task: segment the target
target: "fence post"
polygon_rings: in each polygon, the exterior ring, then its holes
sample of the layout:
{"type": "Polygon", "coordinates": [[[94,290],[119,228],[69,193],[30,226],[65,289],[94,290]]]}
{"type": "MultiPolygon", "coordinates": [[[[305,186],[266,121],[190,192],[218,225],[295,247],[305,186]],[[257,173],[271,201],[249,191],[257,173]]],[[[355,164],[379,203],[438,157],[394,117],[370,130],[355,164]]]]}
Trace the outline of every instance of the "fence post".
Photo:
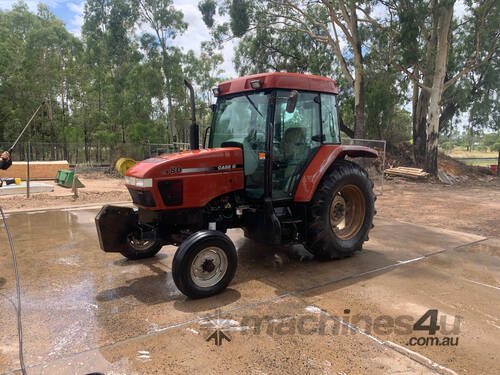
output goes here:
{"type": "Polygon", "coordinates": [[[27,160],[27,179],[26,177],[27,198],[30,198],[30,153],[31,149],[30,144],[30,140],[28,140],[27,160]]]}

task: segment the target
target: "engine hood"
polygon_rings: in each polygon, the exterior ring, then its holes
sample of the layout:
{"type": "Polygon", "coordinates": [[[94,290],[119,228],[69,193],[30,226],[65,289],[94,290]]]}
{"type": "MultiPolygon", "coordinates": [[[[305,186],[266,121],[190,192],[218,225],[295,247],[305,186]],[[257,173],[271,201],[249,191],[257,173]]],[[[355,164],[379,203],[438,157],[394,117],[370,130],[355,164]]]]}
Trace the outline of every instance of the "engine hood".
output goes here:
{"type": "Polygon", "coordinates": [[[172,175],[198,173],[219,170],[229,169],[237,167],[242,167],[243,161],[242,150],[239,148],[229,147],[227,148],[218,148],[194,150],[184,151],[176,153],[163,155],[145,160],[137,163],[128,169],[126,175],[139,178],[164,178],[172,175]]]}

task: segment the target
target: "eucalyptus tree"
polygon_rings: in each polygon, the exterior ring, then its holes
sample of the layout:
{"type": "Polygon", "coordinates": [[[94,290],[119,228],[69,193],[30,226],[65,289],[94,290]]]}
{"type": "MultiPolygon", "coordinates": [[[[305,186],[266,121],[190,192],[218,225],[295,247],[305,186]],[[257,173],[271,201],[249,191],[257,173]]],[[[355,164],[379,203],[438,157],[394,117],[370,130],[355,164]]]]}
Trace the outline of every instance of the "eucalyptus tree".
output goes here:
{"type": "MultiPolygon", "coordinates": [[[[328,46],[337,59],[337,63],[346,82],[352,87],[354,96],[354,137],[363,138],[365,122],[365,90],[364,86],[365,74],[364,52],[362,46],[365,41],[361,29],[363,24],[369,23],[365,16],[371,14],[371,6],[376,2],[370,1],[340,0],[336,1],[326,0],[311,2],[307,0],[259,0],[252,2],[245,0],[224,0],[220,6],[220,12],[229,14],[231,21],[229,25],[222,24],[213,26],[214,34],[219,40],[224,39],[224,34],[240,37],[249,31],[257,29],[263,29],[267,32],[281,33],[290,31],[307,35],[318,43],[328,46]]],[[[204,14],[204,20],[208,15],[204,14]]]]}
{"type": "Polygon", "coordinates": [[[214,48],[212,44],[205,42],[201,44],[201,51],[198,57],[191,49],[183,56],[183,75],[194,84],[197,92],[198,112],[197,118],[202,132],[209,126],[209,119],[211,111],[210,106],[214,99],[212,90],[221,79],[224,72],[221,66],[224,61],[222,54],[217,52],[214,48]]]}
{"type": "Polygon", "coordinates": [[[391,33],[395,31],[394,36],[395,45],[390,48],[396,52],[390,62],[407,75],[414,82],[413,101],[413,132],[415,160],[429,172],[433,174],[437,173],[437,164],[439,129],[444,120],[442,109],[443,100],[446,91],[470,74],[474,75],[482,65],[490,62],[499,53],[498,42],[500,34],[498,30],[498,19],[499,3],[493,0],[478,2],[467,1],[467,5],[469,14],[462,23],[454,23],[453,16],[455,0],[420,0],[412,2],[402,1],[387,2],[388,12],[396,16],[388,29],[391,33]],[[452,50],[453,40],[456,36],[469,42],[473,52],[461,61],[457,59],[453,60],[454,66],[450,64],[450,51],[452,50]]]}
{"type": "Polygon", "coordinates": [[[151,43],[150,45],[159,49],[161,56],[163,77],[168,108],[169,126],[168,126],[172,140],[176,140],[175,127],[175,115],[174,110],[175,92],[182,84],[182,76],[179,76],[180,64],[179,50],[172,46],[172,41],[186,30],[188,25],[183,18],[183,13],[174,7],[172,0],[131,0],[139,13],[141,23],[148,26],[152,31],[152,35],[156,38],[157,44],[151,43]]]}
{"type": "Polygon", "coordinates": [[[67,121],[68,88],[71,83],[71,66],[74,62],[74,50],[81,47],[81,43],[65,29],[64,24],[54,16],[45,5],[39,4],[37,14],[29,12],[26,3],[20,2],[13,6],[12,10],[0,14],[0,51],[2,70],[0,81],[0,105],[3,123],[7,124],[3,137],[9,140],[14,139],[21,127],[33,110],[45,99],[46,104],[42,113],[36,120],[33,127],[36,131],[27,134],[34,133],[36,141],[50,141],[50,156],[53,160],[56,156],[54,146],[56,142],[65,140],[63,136],[67,121]]]}

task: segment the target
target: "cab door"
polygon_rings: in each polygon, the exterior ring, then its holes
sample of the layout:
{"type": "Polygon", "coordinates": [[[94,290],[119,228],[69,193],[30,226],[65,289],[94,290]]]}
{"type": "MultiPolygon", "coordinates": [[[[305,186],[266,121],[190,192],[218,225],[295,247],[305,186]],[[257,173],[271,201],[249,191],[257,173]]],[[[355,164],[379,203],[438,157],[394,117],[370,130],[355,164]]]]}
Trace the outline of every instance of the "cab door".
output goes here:
{"type": "Polygon", "coordinates": [[[290,90],[278,90],[276,96],[276,103],[274,116],[272,170],[272,200],[291,197],[308,162],[321,145],[320,104],[320,98],[319,93],[309,92],[299,92],[297,103],[293,113],[287,113],[286,108],[290,90]]]}

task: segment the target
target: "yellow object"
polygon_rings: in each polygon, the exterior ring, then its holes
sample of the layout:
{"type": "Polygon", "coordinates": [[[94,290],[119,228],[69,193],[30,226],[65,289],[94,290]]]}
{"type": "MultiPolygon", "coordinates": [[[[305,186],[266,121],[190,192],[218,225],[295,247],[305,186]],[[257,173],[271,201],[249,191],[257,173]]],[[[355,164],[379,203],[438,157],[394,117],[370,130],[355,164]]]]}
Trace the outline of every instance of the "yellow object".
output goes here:
{"type": "Polygon", "coordinates": [[[21,178],[15,178],[15,183],[16,185],[20,185],[21,183],[21,178]]]}
{"type": "Polygon", "coordinates": [[[116,171],[122,176],[125,176],[127,169],[128,169],[136,163],[136,161],[132,159],[128,158],[121,158],[116,162],[115,167],[116,171]]]}

